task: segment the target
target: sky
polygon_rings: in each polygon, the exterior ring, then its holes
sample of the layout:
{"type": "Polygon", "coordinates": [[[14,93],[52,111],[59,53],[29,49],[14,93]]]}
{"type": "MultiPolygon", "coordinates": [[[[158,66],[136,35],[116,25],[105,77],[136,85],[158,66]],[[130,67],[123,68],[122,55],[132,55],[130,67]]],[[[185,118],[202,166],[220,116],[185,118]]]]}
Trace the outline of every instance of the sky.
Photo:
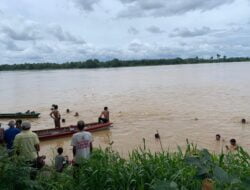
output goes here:
{"type": "Polygon", "coordinates": [[[71,61],[83,61],[89,59],[98,59],[104,61],[116,58],[124,60],[139,59],[156,59],[182,57],[180,58],[195,57],[208,58],[217,54],[228,57],[239,56],[250,56],[250,0],[44,0],[40,1],[36,0],[0,0],[0,64],[7,64],[51,62],[61,63],[71,61]]]}

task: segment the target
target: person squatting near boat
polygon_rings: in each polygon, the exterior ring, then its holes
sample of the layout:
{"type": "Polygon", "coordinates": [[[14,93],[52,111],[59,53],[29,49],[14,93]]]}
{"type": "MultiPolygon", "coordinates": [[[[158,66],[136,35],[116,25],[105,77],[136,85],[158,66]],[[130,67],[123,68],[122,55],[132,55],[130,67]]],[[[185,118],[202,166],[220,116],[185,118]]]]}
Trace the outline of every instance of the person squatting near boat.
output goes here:
{"type": "Polygon", "coordinates": [[[51,110],[50,117],[54,120],[55,128],[60,128],[61,126],[61,122],[60,124],[61,117],[60,113],[58,109],[58,105],[53,104],[51,110]]]}
{"type": "Polygon", "coordinates": [[[104,107],[104,109],[101,113],[98,119],[98,122],[101,123],[105,123],[109,122],[109,114],[108,107],[104,107]]]}

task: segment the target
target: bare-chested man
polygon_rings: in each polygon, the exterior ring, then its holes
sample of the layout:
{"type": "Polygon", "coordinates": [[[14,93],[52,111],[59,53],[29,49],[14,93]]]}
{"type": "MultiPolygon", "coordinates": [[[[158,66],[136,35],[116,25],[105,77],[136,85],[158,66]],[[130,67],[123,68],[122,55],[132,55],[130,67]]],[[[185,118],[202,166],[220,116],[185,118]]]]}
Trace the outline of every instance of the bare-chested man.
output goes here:
{"type": "Polygon", "coordinates": [[[51,118],[55,119],[54,120],[55,126],[55,128],[60,128],[60,122],[61,116],[59,111],[58,110],[58,106],[53,104],[52,107],[52,112],[50,114],[51,118]]]}
{"type": "Polygon", "coordinates": [[[99,123],[105,123],[109,122],[109,114],[108,107],[104,107],[104,109],[101,113],[98,120],[99,123]]]}

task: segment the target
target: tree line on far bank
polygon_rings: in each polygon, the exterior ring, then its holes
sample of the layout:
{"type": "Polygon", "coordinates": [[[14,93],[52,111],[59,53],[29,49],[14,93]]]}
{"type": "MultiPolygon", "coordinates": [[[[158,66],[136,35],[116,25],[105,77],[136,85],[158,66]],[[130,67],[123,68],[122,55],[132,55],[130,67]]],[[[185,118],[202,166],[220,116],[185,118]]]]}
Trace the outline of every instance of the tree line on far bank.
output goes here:
{"type": "Polygon", "coordinates": [[[100,61],[97,59],[91,59],[84,61],[70,62],[66,62],[61,64],[57,63],[32,63],[16,64],[10,65],[8,64],[0,65],[0,71],[21,70],[34,70],[61,69],[70,69],[93,68],[99,68],[122,67],[144,66],[165,65],[188,64],[209,63],[232,62],[239,62],[250,61],[250,57],[234,57],[228,58],[225,56],[221,57],[218,53],[216,58],[215,60],[212,56],[210,59],[198,58],[200,57],[181,59],[183,58],[163,59],[154,59],[132,60],[123,60],[115,59],[107,61],[100,61]]]}

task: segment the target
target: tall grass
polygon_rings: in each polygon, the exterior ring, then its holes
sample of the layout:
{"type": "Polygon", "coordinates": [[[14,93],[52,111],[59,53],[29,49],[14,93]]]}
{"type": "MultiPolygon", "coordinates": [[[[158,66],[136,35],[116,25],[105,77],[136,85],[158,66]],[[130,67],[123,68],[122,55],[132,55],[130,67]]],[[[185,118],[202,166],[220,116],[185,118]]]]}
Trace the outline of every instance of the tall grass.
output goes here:
{"type": "Polygon", "coordinates": [[[183,153],[180,148],[177,152],[173,153],[166,151],[158,153],[152,153],[148,150],[142,149],[137,149],[131,152],[128,159],[124,159],[116,152],[109,148],[103,150],[99,149],[94,150],[91,159],[82,161],[76,177],[75,168],[70,166],[61,173],[55,172],[52,166],[46,167],[39,171],[36,180],[31,180],[29,174],[31,169],[16,157],[9,158],[2,149],[0,151],[0,189],[10,189],[27,190],[31,189],[44,190],[64,190],[69,189],[78,190],[87,189],[92,190],[96,189],[123,190],[145,190],[164,189],[183,190],[187,189],[196,190],[202,189],[202,182],[206,179],[211,179],[214,189],[249,189],[250,185],[250,155],[241,148],[237,152],[233,153],[217,155],[210,154],[207,150],[198,150],[196,146],[188,143],[187,148],[183,153]]]}

